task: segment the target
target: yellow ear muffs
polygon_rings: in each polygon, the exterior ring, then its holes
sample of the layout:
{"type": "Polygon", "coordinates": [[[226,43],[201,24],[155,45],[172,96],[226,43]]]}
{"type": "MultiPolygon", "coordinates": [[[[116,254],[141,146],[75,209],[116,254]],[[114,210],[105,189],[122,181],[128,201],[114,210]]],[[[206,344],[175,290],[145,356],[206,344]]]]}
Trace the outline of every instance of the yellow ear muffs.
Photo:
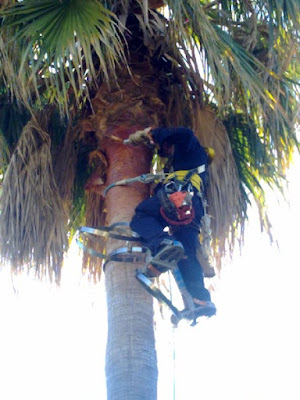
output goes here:
{"type": "Polygon", "coordinates": [[[213,160],[215,156],[215,150],[213,148],[209,147],[204,147],[205,150],[208,156],[209,163],[211,163],[213,160]]]}

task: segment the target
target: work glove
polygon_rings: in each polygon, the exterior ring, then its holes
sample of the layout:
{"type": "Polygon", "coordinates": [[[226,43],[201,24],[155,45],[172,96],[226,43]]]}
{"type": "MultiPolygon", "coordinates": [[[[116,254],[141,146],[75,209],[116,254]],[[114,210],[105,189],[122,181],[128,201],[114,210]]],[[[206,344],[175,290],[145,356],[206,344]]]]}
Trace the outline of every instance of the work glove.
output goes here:
{"type": "Polygon", "coordinates": [[[131,134],[127,140],[124,140],[124,143],[127,144],[139,145],[142,144],[149,146],[153,146],[154,144],[153,140],[150,133],[151,129],[151,127],[145,128],[147,129],[136,131],[135,133],[131,134]]]}

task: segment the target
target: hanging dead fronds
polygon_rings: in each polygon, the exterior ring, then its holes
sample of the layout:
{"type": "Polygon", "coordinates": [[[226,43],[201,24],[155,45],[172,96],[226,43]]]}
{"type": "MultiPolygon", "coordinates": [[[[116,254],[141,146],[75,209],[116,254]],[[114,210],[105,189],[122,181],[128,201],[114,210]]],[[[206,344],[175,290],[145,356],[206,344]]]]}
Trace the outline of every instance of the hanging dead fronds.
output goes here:
{"type": "MultiPolygon", "coordinates": [[[[1,129],[0,130],[0,176],[3,172],[3,168],[7,165],[9,158],[9,147],[7,144],[5,139],[2,134],[1,129]]],[[[1,177],[0,179],[1,181],[1,177]]]]}
{"type": "Polygon", "coordinates": [[[209,208],[209,213],[212,217],[212,221],[211,226],[212,230],[213,244],[217,266],[220,266],[220,258],[225,255],[226,244],[228,244],[231,253],[237,236],[241,239],[242,235],[237,235],[237,228],[243,233],[244,221],[246,216],[242,211],[242,207],[240,187],[240,182],[227,131],[212,109],[207,107],[203,109],[199,107],[195,107],[194,114],[193,128],[202,145],[208,147],[212,147],[216,153],[213,161],[209,167],[209,181],[207,191],[207,196],[209,208]]]}
{"type": "Polygon", "coordinates": [[[71,203],[72,191],[74,182],[76,166],[77,152],[76,154],[75,142],[78,138],[79,130],[75,128],[73,128],[71,123],[69,123],[64,141],[61,147],[59,147],[55,162],[53,166],[55,179],[59,192],[61,198],[63,202],[65,208],[68,213],[71,207],[71,203]]]}
{"type": "Polygon", "coordinates": [[[38,276],[51,279],[54,271],[55,279],[59,280],[61,266],[66,245],[65,218],[62,201],[57,188],[53,173],[50,149],[50,139],[48,134],[42,130],[35,119],[31,119],[24,128],[17,146],[11,158],[3,183],[3,191],[1,199],[0,230],[0,251],[2,262],[9,262],[14,270],[19,270],[24,267],[34,267],[38,276]]]}
{"type": "MultiPolygon", "coordinates": [[[[104,198],[97,193],[92,191],[88,191],[86,199],[86,225],[94,227],[103,226],[105,225],[106,213],[104,207],[104,198]]],[[[89,277],[95,281],[99,281],[101,276],[103,260],[99,257],[93,256],[86,252],[83,252],[83,260],[82,264],[83,272],[87,272],[89,277]]],[[[87,237],[86,239],[85,245],[92,248],[98,252],[103,253],[105,252],[106,238],[99,240],[101,238],[97,238],[97,241],[89,242],[92,240],[87,237]]]]}

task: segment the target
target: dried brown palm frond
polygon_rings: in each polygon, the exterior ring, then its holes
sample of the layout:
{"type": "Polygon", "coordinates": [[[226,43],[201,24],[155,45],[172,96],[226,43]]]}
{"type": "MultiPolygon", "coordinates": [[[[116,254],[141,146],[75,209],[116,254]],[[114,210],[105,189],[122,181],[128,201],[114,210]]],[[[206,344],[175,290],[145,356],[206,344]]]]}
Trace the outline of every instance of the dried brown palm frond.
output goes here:
{"type": "Polygon", "coordinates": [[[73,128],[71,122],[70,122],[68,126],[65,138],[62,146],[58,148],[58,153],[55,160],[53,164],[54,174],[58,189],[65,208],[68,213],[71,206],[70,201],[71,203],[72,192],[76,169],[76,162],[77,154],[75,146],[75,142],[78,137],[79,133],[79,129],[73,128]]]}
{"type": "MultiPolygon", "coordinates": [[[[105,225],[106,213],[104,207],[104,198],[97,193],[92,191],[88,191],[86,197],[86,225],[92,227],[97,227],[105,225]]],[[[83,260],[82,264],[83,272],[87,272],[89,277],[96,281],[100,280],[101,274],[103,261],[100,257],[93,256],[86,252],[83,252],[83,260]]],[[[105,252],[106,239],[104,237],[100,240],[99,236],[96,241],[91,242],[88,236],[85,240],[85,246],[92,248],[98,252],[103,253],[105,252]]]]}
{"type": "Polygon", "coordinates": [[[53,174],[49,135],[42,129],[33,117],[24,128],[17,146],[11,158],[3,183],[3,191],[1,199],[0,230],[1,242],[0,246],[1,258],[3,262],[9,262],[14,270],[19,270],[25,266],[34,267],[37,274],[41,277],[45,276],[51,279],[54,271],[56,280],[59,280],[61,266],[65,249],[67,244],[65,228],[65,216],[62,202],[53,174]]]}
{"type": "Polygon", "coordinates": [[[0,173],[1,175],[3,173],[3,169],[7,163],[9,159],[10,154],[9,148],[7,144],[5,139],[2,134],[1,129],[0,130],[0,173]]]}
{"type": "MultiPolygon", "coordinates": [[[[195,107],[194,114],[193,128],[202,145],[208,147],[212,147],[215,152],[215,157],[209,167],[209,181],[207,191],[207,198],[209,209],[209,213],[212,217],[211,223],[214,254],[218,266],[220,266],[220,260],[225,254],[228,245],[230,253],[232,252],[238,228],[242,234],[244,224],[245,216],[242,211],[241,195],[240,188],[240,181],[235,161],[233,157],[231,146],[227,132],[225,128],[212,109],[208,107],[205,108],[195,107]]],[[[241,239],[242,235],[237,235],[241,239]]]]}
{"type": "MultiPolygon", "coordinates": [[[[101,184],[104,184],[107,166],[107,162],[103,154],[100,151],[96,150],[89,153],[89,165],[93,168],[94,172],[90,176],[85,185],[86,201],[85,225],[96,228],[105,225],[106,216],[106,212],[104,204],[104,198],[101,190],[97,190],[101,184]]],[[[83,272],[88,274],[89,278],[99,282],[101,275],[103,260],[86,252],[83,253],[82,268],[83,272]]],[[[84,240],[84,245],[100,253],[105,253],[106,238],[97,237],[95,241],[87,235],[84,240]]],[[[85,135],[85,129],[87,128],[91,129],[87,123],[89,121],[84,121],[81,125],[83,130],[81,134],[85,135]]]]}

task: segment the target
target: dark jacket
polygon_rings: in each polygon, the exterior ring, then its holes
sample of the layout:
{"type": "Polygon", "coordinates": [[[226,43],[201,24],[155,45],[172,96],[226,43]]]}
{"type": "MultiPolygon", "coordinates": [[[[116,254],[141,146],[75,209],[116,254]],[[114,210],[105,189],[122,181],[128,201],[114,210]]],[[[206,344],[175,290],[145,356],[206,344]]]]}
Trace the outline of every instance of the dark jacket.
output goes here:
{"type": "Polygon", "coordinates": [[[206,182],[207,178],[208,157],[206,151],[200,144],[197,138],[194,134],[192,130],[184,127],[179,127],[177,128],[157,128],[151,132],[154,142],[161,146],[163,142],[167,140],[169,144],[174,144],[174,152],[172,164],[174,171],[183,170],[188,170],[193,169],[204,164],[205,166],[205,172],[200,175],[203,181],[206,182]]]}

